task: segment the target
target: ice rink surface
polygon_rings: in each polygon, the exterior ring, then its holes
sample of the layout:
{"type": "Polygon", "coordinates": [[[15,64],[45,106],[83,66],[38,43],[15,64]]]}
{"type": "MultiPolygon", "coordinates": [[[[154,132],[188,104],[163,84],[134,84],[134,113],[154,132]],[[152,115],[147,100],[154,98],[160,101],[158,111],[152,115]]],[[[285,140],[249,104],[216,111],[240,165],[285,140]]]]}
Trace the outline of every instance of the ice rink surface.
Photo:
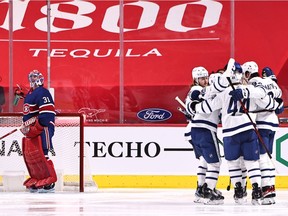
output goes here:
{"type": "Polygon", "coordinates": [[[250,202],[251,191],[249,191],[248,202],[244,205],[235,205],[233,198],[233,191],[222,191],[225,197],[224,205],[209,205],[197,204],[193,202],[194,198],[194,189],[100,189],[96,192],[86,192],[82,193],[76,192],[58,192],[47,194],[34,194],[27,192],[0,192],[0,215],[23,215],[32,216],[37,215],[42,216],[49,215],[94,215],[98,216],[115,215],[156,216],[166,216],[173,215],[177,216],[188,215],[194,216],[203,215],[230,215],[253,216],[257,215],[264,216],[288,215],[288,190],[277,190],[276,204],[264,206],[253,206],[250,202]]]}

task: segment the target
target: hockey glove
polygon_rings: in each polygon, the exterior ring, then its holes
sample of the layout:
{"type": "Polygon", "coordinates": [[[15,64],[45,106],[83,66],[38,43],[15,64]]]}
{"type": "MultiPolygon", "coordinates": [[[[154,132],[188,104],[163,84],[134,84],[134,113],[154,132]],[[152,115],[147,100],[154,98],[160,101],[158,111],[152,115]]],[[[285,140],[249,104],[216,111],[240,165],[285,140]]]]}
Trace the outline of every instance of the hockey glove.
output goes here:
{"type": "Polygon", "coordinates": [[[190,95],[190,100],[197,100],[201,97],[201,93],[202,89],[201,91],[197,90],[194,90],[190,95]]]}
{"type": "Polygon", "coordinates": [[[187,110],[189,114],[194,115],[196,114],[196,105],[202,101],[196,100],[194,100],[190,102],[187,104],[187,110]]]}
{"type": "Polygon", "coordinates": [[[277,115],[283,113],[284,111],[284,104],[282,99],[280,98],[275,98],[276,103],[278,103],[278,105],[276,109],[275,108],[275,112],[277,115]]]}
{"type": "Polygon", "coordinates": [[[21,99],[25,98],[26,95],[25,95],[24,91],[21,86],[17,84],[17,87],[14,92],[15,96],[17,96],[21,99]]]}
{"type": "Polygon", "coordinates": [[[230,91],[229,95],[231,95],[233,99],[233,100],[238,101],[244,99],[242,98],[246,99],[248,96],[248,90],[246,88],[244,89],[239,88],[231,91],[230,91]]]}

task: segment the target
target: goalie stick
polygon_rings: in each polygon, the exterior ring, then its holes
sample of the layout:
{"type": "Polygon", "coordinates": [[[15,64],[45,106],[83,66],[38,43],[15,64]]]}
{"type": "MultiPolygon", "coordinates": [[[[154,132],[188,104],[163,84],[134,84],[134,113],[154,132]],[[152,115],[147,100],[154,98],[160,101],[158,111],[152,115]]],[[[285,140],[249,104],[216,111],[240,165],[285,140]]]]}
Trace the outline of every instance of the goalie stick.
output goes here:
{"type": "Polygon", "coordinates": [[[33,117],[24,122],[23,123],[20,128],[16,128],[4,135],[0,137],[0,141],[1,140],[10,135],[21,129],[22,125],[23,126],[27,127],[32,124],[36,121],[37,117],[33,117]]]}
{"type": "Polygon", "coordinates": [[[1,140],[10,135],[16,132],[17,130],[18,132],[18,128],[17,128],[15,129],[14,129],[6,134],[0,137],[0,141],[1,140]]]}

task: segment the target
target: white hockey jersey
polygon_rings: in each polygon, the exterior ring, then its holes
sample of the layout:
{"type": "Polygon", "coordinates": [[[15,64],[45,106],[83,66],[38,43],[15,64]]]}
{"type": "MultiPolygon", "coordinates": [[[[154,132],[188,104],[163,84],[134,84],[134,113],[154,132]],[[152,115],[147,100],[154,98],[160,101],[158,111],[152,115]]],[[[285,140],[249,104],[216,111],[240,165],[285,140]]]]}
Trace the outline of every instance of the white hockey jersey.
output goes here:
{"type": "MultiPolygon", "coordinates": [[[[261,109],[274,109],[274,100],[269,97],[265,97],[262,99],[253,99],[247,98],[249,99],[242,100],[245,107],[246,111],[241,107],[240,101],[234,101],[230,94],[229,96],[230,91],[232,91],[232,87],[228,86],[223,92],[217,94],[215,98],[206,100],[196,105],[195,109],[196,113],[202,114],[205,113],[207,114],[217,110],[221,109],[222,117],[222,127],[223,137],[231,136],[254,128],[253,123],[255,124],[256,118],[256,114],[252,113],[248,113],[251,119],[251,121],[248,116],[245,112],[247,111],[253,111],[261,109]]],[[[235,88],[245,88],[245,86],[241,85],[235,86],[235,88]]]]}
{"type": "MultiPolygon", "coordinates": [[[[219,123],[219,118],[220,110],[215,110],[215,112],[209,113],[196,113],[191,120],[187,127],[187,130],[192,127],[205,128],[215,132],[217,131],[217,127],[219,123]]],[[[205,97],[205,92],[203,91],[203,87],[199,86],[192,86],[186,98],[185,102],[187,108],[187,104],[193,100],[200,100],[205,97]],[[198,98],[195,98],[195,95],[198,95],[199,91],[200,93],[198,98]]]]}
{"type": "Polygon", "coordinates": [[[253,86],[248,87],[248,88],[250,92],[250,97],[255,98],[262,98],[264,94],[260,95],[258,90],[256,89],[262,89],[273,98],[281,98],[282,96],[282,91],[279,87],[276,82],[275,82],[270,78],[269,77],[265,78],[257,77],[253,77],[253,78],[249,80],[248,84],[253,86]],[[254,87],[256,88],[253,88],[254,87]]]}
{"type": "MultiPolygon", "coordinates": [[[[270,78],[269,77],[265,78],[257,77],[253,77],[255,78],[250,79],[248,83],[248,84],[252,85],[249,88],[250,93],[250,97],[255,98],[263,98],[258,93],[257,89],[262,88],[266,89],[265,90],[267,95],[268,95],[272,98],[281,98],[282,94],[282,90],[279,87],[276,82],[275,82],[270,78]]],[[[278,117],[274,111],[261,111],[261,109],[259,113],[259,110],[256,117],[256,122],[258,130],[259,129],[269,129],[273,131],[277,131],[279,126],[279,121],[278,117]]]]}
{"type": "Polygon", "coordinates": [[[229,85],[229,83],[226,76],[223,74],[218,73],[213,79],[213,81],[210,85],[206,87],[207,89],[207,93],[205,97],[205,99],[208,99],[210,95],[214,95],[219,93],[226,89],[229,85]]]}

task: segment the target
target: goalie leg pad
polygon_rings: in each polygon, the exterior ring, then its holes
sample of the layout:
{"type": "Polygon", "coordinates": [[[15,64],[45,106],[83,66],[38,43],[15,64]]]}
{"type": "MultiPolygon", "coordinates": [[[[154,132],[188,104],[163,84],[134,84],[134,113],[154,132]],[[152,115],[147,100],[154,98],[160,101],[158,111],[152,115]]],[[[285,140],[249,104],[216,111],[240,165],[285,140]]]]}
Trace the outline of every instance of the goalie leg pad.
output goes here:
{"type": "Polygon", "coordinates": [[[34,178],[30,178],[32,177],[28,178],[28,179],[24,181],[23,185],[27,187],[28,188],[35,186],[38,180],[34,178]]]}
{"type": "MultiPolygon", "coordinates": [[[[35,184],[36,184],[38,180],[37,179],[32,177],[34,175],[33,173],[33,169],[31,169],[31,167],[27,162],[27,154],[24,153],[28,151],[26,148],[26,146],[28,146],[27,148],[30,149],[27,143],[30,142],[26,139],[28,138],[23,137],[22,142],[22,148],[24,161],[26,165],[28,172],[30,176],[29,178],[24,181],[23,185],[27,187],[28,188],[35,186],[35,184]]],[[[29,159],[29,156],[28,157],[29,159]]]]}
{"type": "Polygon", "coordinates": [[[50,182],[52,181],[56,182],[57,178],[52,161],[49,162],[45,157],[42,148],[41,136],[38,136],[33,138],[29,138],[23,137],[22,142],[23,155],[26,166],[30,176],[30,179],[26,180],[23,184],[27,187],[30,187],[34,185],[37,187],[39,181],[41,180],[48,179],[49,177],[53,178],[46,182],[50,182]],[[37,182],[34,182],[36,178],[37,182]]]}
{"type": "Polygon", "coordinates": [[[56,182],[57,180],[57,176],[55,171],[53,162],[50,160],[46,160],[47,167],[50,175],[49,177],[39,180],[36,184],[37,189],[38,187],[42,187],[48,185],[49,185],[56,182]]]}

